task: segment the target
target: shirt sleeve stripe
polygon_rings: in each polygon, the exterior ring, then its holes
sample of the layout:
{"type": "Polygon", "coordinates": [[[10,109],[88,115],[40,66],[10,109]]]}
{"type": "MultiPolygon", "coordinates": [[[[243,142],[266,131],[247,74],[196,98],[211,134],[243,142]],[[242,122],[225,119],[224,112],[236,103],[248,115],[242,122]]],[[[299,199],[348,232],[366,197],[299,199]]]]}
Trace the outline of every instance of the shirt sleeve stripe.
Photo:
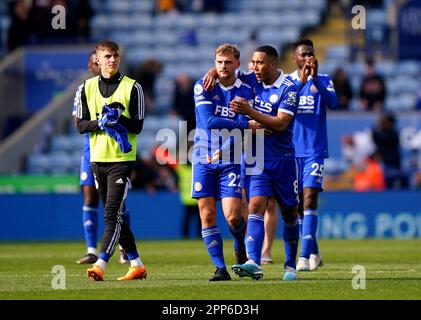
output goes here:
{"type": "Polygon", "coordinates": [[[279,107],[278,112],[280,111],[291,115],[294,116],[294,113],[291,111],[286,109],[280,108],[279,107]]]}
{"type": "Polygon", "coordinates": [[[76,110],[77,118],[81,119],[82,117],[82,108],[81,93],[84,87],[84,83],[80,86],[79,87],[75,97],[77,101],[76,100],[77,107],[76,105],[76,110]]]}
{"type": "Polygon", "coordinates": [[[135,83],[135,86],[137,90],[138,94],[138,115],[139,119],[144,119],[144,114],[145,110],[144,105],[144,99],[143,90],[140,84],[139,83],[135,83]]]}
{"type": "Polygon", "coordinates": [[[212,104],[212,102],[210,101],[203,101],[196,103],[196,107],[197,106],[205,104],[212,104]]]}

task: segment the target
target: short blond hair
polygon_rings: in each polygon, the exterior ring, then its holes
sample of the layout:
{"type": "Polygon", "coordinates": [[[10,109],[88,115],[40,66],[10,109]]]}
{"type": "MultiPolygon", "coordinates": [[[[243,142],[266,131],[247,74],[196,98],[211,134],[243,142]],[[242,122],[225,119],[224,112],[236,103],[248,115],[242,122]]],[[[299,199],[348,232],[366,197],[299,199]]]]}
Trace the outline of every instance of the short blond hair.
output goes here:
{"type": "Polygon", "coordinates": [[[236,59],[240,59],[240,52],[237,46],[236,45],[225,43],[227,44],[223,44],[216,48],[215,52],[215,56],[219,54],[230,55],[228,54],[233,54],[236,59]]]}
{"type": "Polygon", "coordinates": [[[119,51],[119,46],[115,41],[111,40],[102,40],[96,44],[95,51],[98,52],[96,51],[107,49],[111,51],[115,51],[115,52],[119,51]]]}

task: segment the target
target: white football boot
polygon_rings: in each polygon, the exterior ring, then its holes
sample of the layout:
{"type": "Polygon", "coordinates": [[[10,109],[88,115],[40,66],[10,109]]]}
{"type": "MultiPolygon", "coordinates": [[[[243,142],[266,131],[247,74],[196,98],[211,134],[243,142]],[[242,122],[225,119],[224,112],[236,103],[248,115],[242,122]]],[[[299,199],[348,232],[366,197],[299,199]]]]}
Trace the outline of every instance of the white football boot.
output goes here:
{"type": "Polygon", "coordinates": [[[310,256],[309,263],[310,271],[316,271],[318,268],[319,267],[323,266],[323,260],[322,256],[318,253],[319,254],[311,254],[310,256]]]}
{"type": "Polygon", "coordinates": [[[300,257],[298,261],[296,270],[299,271],[310,271],[310,268],[309,259],[302,257],[300,257]]]}

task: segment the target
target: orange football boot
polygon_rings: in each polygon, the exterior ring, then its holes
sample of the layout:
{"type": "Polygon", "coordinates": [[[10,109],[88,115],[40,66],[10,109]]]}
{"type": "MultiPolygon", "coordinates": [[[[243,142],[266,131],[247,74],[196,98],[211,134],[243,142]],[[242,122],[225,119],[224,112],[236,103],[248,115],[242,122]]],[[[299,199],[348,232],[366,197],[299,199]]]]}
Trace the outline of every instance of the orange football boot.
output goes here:
{"type": "Polygon", "coordinates": [[[104,270],[103,270],[98,266],[94,264],[92,267],[87,269],[87,275],[89,279],[96,281],[103,281],[104,279],[104,270]]]}
{"type": "Polygon", "coordinates": [[[147,275],[147,271],[145,267],[143,265],[142,267],[138,266],[133,266],[135,267],[130,267],[129,270],[125,276],[121,277],[120,277],[116,280],[127,280],[146,279],[147,275]]]}

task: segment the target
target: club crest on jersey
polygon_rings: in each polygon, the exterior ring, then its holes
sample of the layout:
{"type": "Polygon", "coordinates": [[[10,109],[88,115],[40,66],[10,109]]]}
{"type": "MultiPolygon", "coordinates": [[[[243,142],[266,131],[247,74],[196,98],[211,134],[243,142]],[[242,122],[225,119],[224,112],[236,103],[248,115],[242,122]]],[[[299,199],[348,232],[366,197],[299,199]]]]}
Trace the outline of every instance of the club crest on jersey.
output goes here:
{"type": "Polygon", "coordinates": [[[276,94],[272,94],[269,99],[269,101],[273,104],[277,102],[278,100],[278,95],[276,94]]]}
{"type": "Polygon", "coordinates": [[[196,84],[194,88],[194,91],[196,95],[200,95],[203,91],[203,87],[199,84],[196,84]]]}
{"type": "Polygon", "coordinates": [[[194,188],[196,192],[200,192],[202,189],[203,188],[201,183],[200,182],[196,182],[194,185],[194,188]]]}
{"type": "Polygon", "coordinates": [[[284,103],[291,106],[295,105],[297,101],[297,92],[295,91],[290,91],[287,93],[287,97],[284,102],[284,103]]]}
{"type": "Polygon", "coordinates": [[[88,173],[85,171],[83,171],[80,175],[80,179],[83,181],[87,180],[88,176],[88,173]]]}
{"type": "Polygon", "coordinates": [[[314,93],[318,92],[318,90],[315,85],[311,85],[310,90],[312,92],[316,92],[314,93]]]}

